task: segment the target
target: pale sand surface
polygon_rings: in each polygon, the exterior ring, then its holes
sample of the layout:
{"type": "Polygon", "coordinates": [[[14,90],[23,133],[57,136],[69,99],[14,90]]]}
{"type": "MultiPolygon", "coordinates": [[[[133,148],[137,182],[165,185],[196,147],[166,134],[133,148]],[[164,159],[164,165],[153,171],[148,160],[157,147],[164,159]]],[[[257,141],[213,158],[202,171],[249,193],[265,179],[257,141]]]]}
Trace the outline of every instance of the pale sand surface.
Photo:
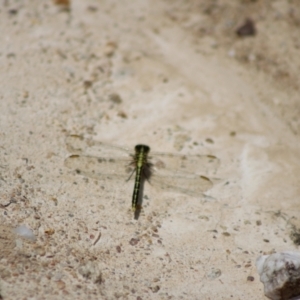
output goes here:
{"type": "Polygon", "coordinates": [[[1,2],[0,13],[0,100],[0,205],[0,299],[265,299],[255,264],[256,258],[262,254],[300,248],[295,238],[299,232],[300,122],[299,75],[300,65],[299,6],[296,1],[78,1],[72,1],[69,11],[65,11],[50,1],[6,1],[1,2]],[[65,141],[68,134],[79,134],[100,141],[133,148],[138,143],[149,144],[154,151],[188,154],[212,154],[220,159],[220,167],[203,174],[214,178],[215,186],[204,195],[198,197],[159,191],[145,183],[143,210],[138,220],[134,220],[131,210],[132,183],[87,179],[64,167],[64,160],[69,154],[65,141]],[[238,38],[234,31],[250,16],[255,22],[257,34],[251,37],[238,38]],[[15,236],[10,230],[24,224],[33,231],[37,241],[28,241],[15,236]]]}

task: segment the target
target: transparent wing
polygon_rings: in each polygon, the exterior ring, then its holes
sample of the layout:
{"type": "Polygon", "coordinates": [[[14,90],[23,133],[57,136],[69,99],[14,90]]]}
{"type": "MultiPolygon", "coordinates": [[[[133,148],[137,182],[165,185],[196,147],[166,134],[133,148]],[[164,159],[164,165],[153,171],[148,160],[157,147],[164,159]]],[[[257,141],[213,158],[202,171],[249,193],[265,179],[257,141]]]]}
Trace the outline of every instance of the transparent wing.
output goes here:
{"type": "MultiPolygon", "coordinates": [[[[134,168],[129,164],[131,163],[130,159],[122,158],[115,158],[99,157],[83,155],[72,155],[65,159],[64,165],[69,168],[75,170],[80,174],[93,178],[100,179],[118,179],[127,180],[132,173],[134,168]]],[[[133,178],[135,176],[131,176],[133,178]]]]}
{"type": "MultiPolygon", "coordinates": [[[[114,158],[116,159],[82,155],[72,155],[65,159],[65,166],[76,171],[80,174],[91,178],[102,179],[126,180],[135,178],[135,176],[129,176],[133,173],[133,168],[130,164],[130,160],[122,158],[114,158]]],[[[185,174],[185,176],[163,176],[154,171],[149,180],[150,184],[156,188],[166,191],[177,192],[194,196],[199,196],[204,192],[211,188],[213,184],[208,178],[200,175],[185,174]]]]}
{"type": "Polygon", "coordinates": [[[88,154],[93,156],[106,157],[129,157],[133,149],[130,150],[116,146],[111,145],[90,139],[86,139],[79,135],[69,135],[66,139],[66,143],[67,149],[70,153],[77,154],[83,154],[81,153],[88,154]]]}
{"type": "Polygon", "coordinates": [[[187,174],[185,173],[196,174],[207,174],[217,170],[219,164],[219,160],[217,157],[210,155],[182,155],[178,154],[158,153],[152,153],[149,158],[152,164],[154,169],[161,174],[167,175],[172,173],[174,175],[187,174]]]}
{"type": "Polygon", "coordinates": [[[202,193],[210,189],[213,185],[212,181],[208,178],[204,176],[199,175],[189,176],[190,177],[184,176],[174,176],[168,177],[157,175],[155,175],[150,178],[150,184],[165,191],[177,192],[193,196],[201,196],[202,193]]]}
{"type": "MultiPolygon", "coordinates": [[[[168,175],[178,175],[186,173],[201,174],[207,174],[216,171],[220,163],[218,158],[212,155],[188,155],[174,154],[154,152],[150,152],[149,159],[155,170],[161,174],[168,175]]],[[[134,152],[133,149],[128,149],[103,143],[101,142],[90,139],[85,139],[81,136],[77,135],[71,135],[67,137],[66,142],[67,148],[69,152],[79,154],[83,153],[101,157],[129,157],[134,152]]]]}
{"type": "MultiPolygon", "coordinates": [[[[195,196],[199,196],[214,185],[209,178],[197,174],[207,174],[217,170],[219,163],[219,159],[211,155],[186,155],[162,153],[152,152],[148,159],[151,164],[151,176],[149,180],[152,185],[157,188],[168,191],[174,191],[195,196]]],[[[131,152],[127,149],[84,138],[77,135],[69,135],[66,140],[67,149],[71,152],[77,154],[69,156],[65,161],[65,165],[70,168],[85,176],[98,179],[110,179],[121,180],[134,179],[135,176],[130,176],[134,170],[131,152]]]]}

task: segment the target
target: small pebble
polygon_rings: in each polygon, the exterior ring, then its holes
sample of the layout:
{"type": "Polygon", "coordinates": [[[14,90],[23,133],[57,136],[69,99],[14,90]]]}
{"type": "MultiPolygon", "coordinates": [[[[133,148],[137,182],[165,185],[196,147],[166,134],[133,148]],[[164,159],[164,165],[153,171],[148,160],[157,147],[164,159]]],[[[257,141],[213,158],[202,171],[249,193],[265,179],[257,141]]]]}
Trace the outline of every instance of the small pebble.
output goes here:
{"type": "Polygon", "coordinates": [[[32,241],[36,241],[36,238],[32,230],[25,226],[25,225],[22,225],[18,226],[18,227],[14,229],[14,232],[24,238],[32,241]]]}

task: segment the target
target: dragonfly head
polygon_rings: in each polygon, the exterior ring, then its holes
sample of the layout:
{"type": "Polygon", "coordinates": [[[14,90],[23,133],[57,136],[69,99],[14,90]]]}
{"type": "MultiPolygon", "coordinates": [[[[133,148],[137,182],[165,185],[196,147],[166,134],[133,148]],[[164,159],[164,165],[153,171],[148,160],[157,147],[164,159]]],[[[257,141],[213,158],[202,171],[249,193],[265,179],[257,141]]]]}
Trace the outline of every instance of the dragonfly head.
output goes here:
{"type": "Polygon", "coordinates": [[[135,146],[135,152],[138,153],[144,152],[145,153],[149,153],[150,151],[150,147],[146,145],[142,144],[139,144],[135,146]]]}

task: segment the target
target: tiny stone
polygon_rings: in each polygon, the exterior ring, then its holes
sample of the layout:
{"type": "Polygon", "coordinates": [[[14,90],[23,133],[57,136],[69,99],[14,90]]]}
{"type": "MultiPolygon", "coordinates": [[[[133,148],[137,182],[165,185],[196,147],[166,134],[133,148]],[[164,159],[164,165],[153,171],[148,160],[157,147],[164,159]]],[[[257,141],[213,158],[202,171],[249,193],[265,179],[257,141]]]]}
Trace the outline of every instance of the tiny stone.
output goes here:
{"type": "Polygon", "coordinates": [[[254,22],[250,19],[246,19],[243,25],[242,25],[236,30],[236,34],[240,37],[253,36],[256,34],[256,31],[254,22]]]}

